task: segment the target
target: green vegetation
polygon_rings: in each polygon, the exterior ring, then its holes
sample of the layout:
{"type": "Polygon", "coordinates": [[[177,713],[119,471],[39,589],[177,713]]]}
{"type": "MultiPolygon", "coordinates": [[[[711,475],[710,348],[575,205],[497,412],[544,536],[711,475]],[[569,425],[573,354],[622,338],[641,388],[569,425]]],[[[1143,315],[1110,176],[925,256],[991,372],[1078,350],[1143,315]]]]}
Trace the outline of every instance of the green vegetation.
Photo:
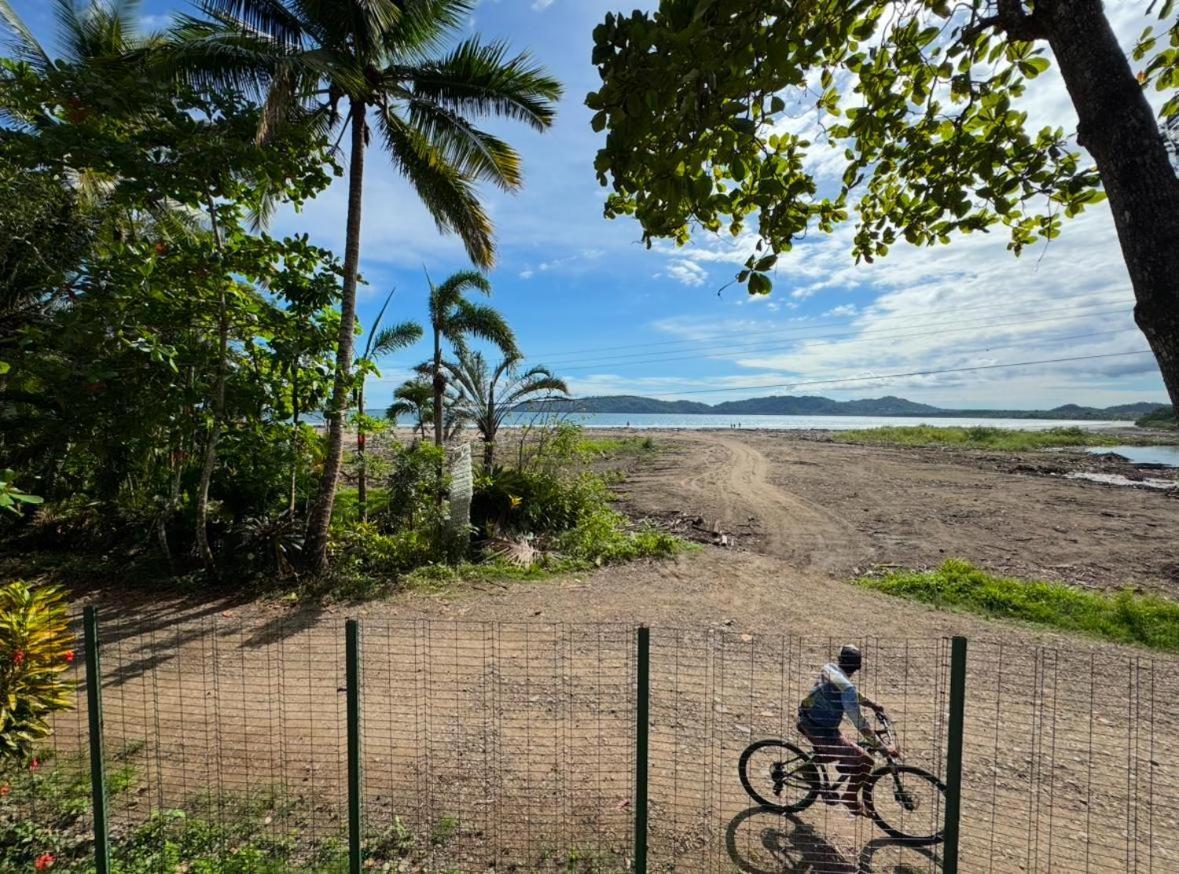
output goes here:
{"type": "Polygon", "coordinates": [[[385,485],[369,492],[369,521],[361,522],[355,490],[340,491],[333,526],[331,572],[304,584],[304,596],[360,600],[386,595],[401,589],[441,590],[467,580],[538,580],[550,575],[643,558],[670,558],[688,546],[677,537],[650,527],[633,527],[624,515],[613,508],[607,476],[587,469],[595,461],[654,450],[649,438],[586,438],[580,428],[566,424],[546,433],[524,458],[524,466],[486,468],[476,478],[471,510],[472,546],[468,547],[446,525],[446,507],[438,501],[437,469],[444,453],[429,442],[391,446],[385,485]]]}
{"type": "Polygon", "coordinates": [[[919,426],[887,427],[836,432],[834,440],[873,445],[923,446],[948,446],[972,449],[986,449],[1000,451],[1027,451],[1055,447],[1116,445],[1126,441],[1106,434],[1086,431],[1077,427],[1055,428],[1042,431],[1026,431],[987,427],[937,427],[918,425],[919,426]]]}
{"type": "Polygon", "coordinates": [[[1161,408],[1139,418],[1135,423],[1138,427],[1174,430],[1179,429],[1179,423],[1174,408],[1161,408]]]}
{"type": "Polygon", "coordinates": [[[1179,602],[1151,595],[1137,594],[1127,589],[1112,595],[1083,590],[1059,583],[1037,582],[993,576],[962,560],[950,559],[934,571],[890,573],[881,577],[866,577],[856,581],[858,585],[943,608],[958,609],[993,617],[1020,620],[1063,631],[1078,632],[1108,641],[1140,645],[1166,651],[1179,651],[1179,602]]]}
{"type": "MultiPolygon", "coordinates": [[[[552,121],[560,86],[526,56],[466,32],[471,0],[345,0],[322,7],[280,0],[201,0],[196,15],[177,15],[167,32],[143,33],[137,3],[60,2],[58,55],[51,56],[7,3],[0,3],[0,31],[8,57],[0,58],[0,267],[0,403],[5,419],[0,446],[6,469],[0,484],[0,534],[7,548],[88,552],[184,580],[199,572],[206,582],[270,575],[286,579],[324,573],[338,482],[355,477],[359,518],[367,518],[367,482],[383,474],[366,445],[380,423],[358,416],[356,451],[345,456],[343,437],[350,407],[364,408],[364,381],[377,357],[414,340],[420,333],[412,322],[372,326],[357,356],[361,194],[366,147],[373,143],[406,179],[442,232],[456,233],[480,270],[494,261],[493,230],[481,200],[481,182],[512,191],[522,186],[521,157],[475,121],[497,116],[544,131],[552,121]],[[276,209],[298,210],[343,173],[335,146],[347,139],[349,211],[342,259],[297,233],[278,239],[264,229],[276,209]],[[322,433],[305,423],[312,413],[326,423],[322,433]]],[[[474,308],[464,302],[450,339],[486,337],[474,308]]]]}
{"type": "Polygon", "coordinates": [[[0,761],[8,759],[23,763],[29,758],[34,742],[51,734],[49,720],[53,713],[67,708],[70,704],[72,681],[65,675],[75,656],[64,594],[53,587],[30,587],[19,580],[0,587],[0,761]]]}

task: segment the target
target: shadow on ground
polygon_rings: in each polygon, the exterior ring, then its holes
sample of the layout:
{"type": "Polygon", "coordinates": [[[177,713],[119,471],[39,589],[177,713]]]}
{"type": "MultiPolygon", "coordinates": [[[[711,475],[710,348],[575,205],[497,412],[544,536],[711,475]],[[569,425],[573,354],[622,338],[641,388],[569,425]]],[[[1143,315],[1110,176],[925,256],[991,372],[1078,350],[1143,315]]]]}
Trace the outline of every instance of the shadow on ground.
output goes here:
{"type": "Polygon", "coordinates": [[[758,807],[752,807],[735,816],[726,830],[726,851],[738,870],[752,874],[785,874],[791,872],[810,874],[913,874],[942,871],[941,858],[934,847],[910,845],[890,838],[881,838],[868,842],[857,853],[835,847],[826,837],[812,826],[793,816],[780,814],[758,807]]]}

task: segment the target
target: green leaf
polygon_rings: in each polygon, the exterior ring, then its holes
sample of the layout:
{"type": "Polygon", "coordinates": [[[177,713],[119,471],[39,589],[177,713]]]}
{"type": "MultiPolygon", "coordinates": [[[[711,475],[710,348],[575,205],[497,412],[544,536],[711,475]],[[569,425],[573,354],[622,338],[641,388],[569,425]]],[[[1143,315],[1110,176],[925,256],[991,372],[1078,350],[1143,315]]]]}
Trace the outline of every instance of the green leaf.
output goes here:
{"type": "Polygon", "coordinates": [[[750,275],[748,283],[748,292],[752,295],[768,295],[772,289],[772,282],[766,274],[762,273],[754,273],[750,275]]]}

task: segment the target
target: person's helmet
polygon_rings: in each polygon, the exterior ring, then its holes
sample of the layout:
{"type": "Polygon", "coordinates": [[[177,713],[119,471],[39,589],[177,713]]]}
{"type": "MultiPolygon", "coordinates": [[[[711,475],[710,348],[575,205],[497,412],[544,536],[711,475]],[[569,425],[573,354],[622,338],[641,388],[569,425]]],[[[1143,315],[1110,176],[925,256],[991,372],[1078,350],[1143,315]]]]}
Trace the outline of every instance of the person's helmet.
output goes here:
{"type": "Polygon", "coordinates": [[[839,655],[838,662],[840,669],[847,673],[853,672],[861,668],[862,658],[860,650],[855,645],[847,644],[841,648],[839,655]]]}

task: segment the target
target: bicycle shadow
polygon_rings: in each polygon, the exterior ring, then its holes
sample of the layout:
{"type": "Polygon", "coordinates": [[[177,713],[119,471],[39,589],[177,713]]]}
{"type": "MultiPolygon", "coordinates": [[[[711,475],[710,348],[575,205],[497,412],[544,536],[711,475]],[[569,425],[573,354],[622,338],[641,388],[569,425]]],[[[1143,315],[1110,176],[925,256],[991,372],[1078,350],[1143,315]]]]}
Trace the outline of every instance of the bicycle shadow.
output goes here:
{"type": "Polygon", "coordinates": [[[726,852],[738,870],[752,874],[785,874],[792,871],[801,874],[913,874],[942,871],[941,857],[933,846],[915,846],[884,836],[866,843],[858,853],[848,854],[832,845],[822,833],[793,815],[781,814],[755,806],[739,813],[727,826],[725,840],[726,852]]]}

